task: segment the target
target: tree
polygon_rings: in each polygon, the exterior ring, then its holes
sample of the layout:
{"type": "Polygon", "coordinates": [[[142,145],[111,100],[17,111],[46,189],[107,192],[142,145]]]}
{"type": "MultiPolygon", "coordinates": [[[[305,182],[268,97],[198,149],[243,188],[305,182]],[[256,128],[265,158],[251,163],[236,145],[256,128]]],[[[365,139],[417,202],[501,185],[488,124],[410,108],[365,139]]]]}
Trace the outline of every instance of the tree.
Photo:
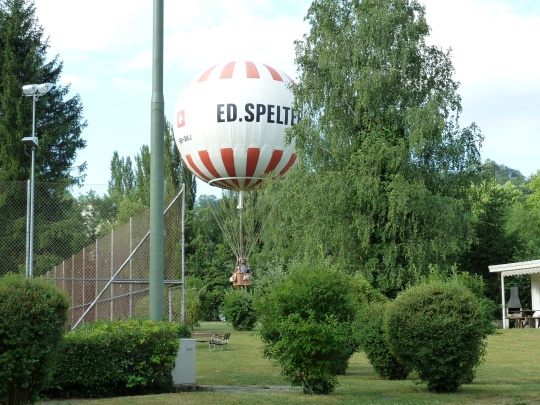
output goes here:
{"type": "Polygon", "coordinates": [[[492,160],[487,159],[483,165],[482,170],[486,175],[490,179],[494,179],[497,184],[501,186],[509,182],[521,189],[523,188],[526,182],[526,178],[519,170],[513,169],[503,164],[499,164],[492,160]]]}
{"type": "MultiPolygon", "coordinates": [[[[85,164],[74,168],[74,162],[78,151],[87,145],[80,135],[87,124],[82,115],[83,108],[78,94],[68,99],[69,86],[63,87],[58,84],[62,70],[62,64],[57,56],[47,62],[48,39],[43,39],[43,29],[38,25],[32,0],[1,0],[0,5],[0,181],[17,182],[26,181],[30,176],[31,160],[30,153],[20,140],[32,134],[33,103],[31,99],[22,96],[22,86],[27,84],[52,83],[55,87],[37,100],[35,109],[36,131],[39,141],[35,162],[35,259],[34,274],[40,274],[60,255],[74,253],[70,249],[78,249],[66,229],[82,225],[82,217],[72,209],[76,201],[65,192],[70,186],[84,179],[85,164]]],[[[20,271],[24,265],[26,209],[26,191],[22,192],[14,185],[4,187],[0,196],[0,209],[9,221],[3,221],[0,231],[0,254],[4,259],[0,265],[0,273],[20,271]]]]}
{"type": "Polygon", "coordinates": [[[331,255],[346,269],[361,270],[377,288],[391,295],[417,280],[430,263],[450,264],[468,246],[473,236],[467,204],[463,199],[471,182],[476,179],[480,166],[479,147],[482,135],[474,124],[462,129],[458,122],[461,106],[449,53],[424,43],[429,31],[424,9],[417,1],[399,0],[364,1],[352,0],[318,0],[313,2],[306,17],[311,27],[309,34],[295,44],[299,81],[292,89],[295,97],[295,110],[302,111],[303,119],[289,131],[289,137],[294,137],[301,162],[278,188],[283,186],[279,204],[283,223],[287,224],[285,232],[274,232],[273,245],[283,247],[284,243],[293,244],[298,250],[290,255],[304,255],[318,246],[321,253],[331,255]],[[297,209],[301,205],[314,215],[310,218],[300,215],[301,224],[297,223],[297,209]]]}
{"type": "Polygon", "coordinates": [[[507,224],[507,229],[510,234],[519,240],[519,250],[515,252],[514,261],[524,261],[537,259],[540,255],[540,170],[539,170],[529,178],[526,187],[526,195],[523,203],[514,205],[509,217],[507,224]]]}
{"type": "Polygon", "coordinates": [[[461,270],[482,276],[488,285],[487,296],[495,302],[500,302],[500,281],[498,275],[489,272],[489,265],[510,263],[521,245],[519,239],[507,230],[507,223],[510,215],[515,205],[520,203],[523,195],[514,184],[508,181],[503,185],[497,185],[493,179],[470,187],[469,198],[472,209],[472,219],[475,235],[474,241],[469,250],[464,253],[459,261],[461,270]]]}
{"type": "Polygon", "coordinates": [[[352,325],[357,307],[353,293],[353,283],[350,277],[346,275],[335,267],[320,263],[314,266],[304,263],[296,263],[290,270],[290,274],[276,283],[268,292],[264,292],[255,300],[255,308],[259,316],[261,337],[264,344],[264,355],[273,360],[281,367],[283,375],[295,386],[300,386],[306,394],[330,394],[337,384],[337,375],[343,374],[347,366],[351,353],[349,348],[353,343],[352,325]]]}
{"type": "Polygon", "coordinates": [[[136,187],[135,176],[133,172],[133,165],[130,157],[120,158],[117,151],[114,151],[110,164],[111,177],[108,183],[108,194],[113,198],[122,198],[131,194],[136,187]]]}
{"type": "Polygon", "coordinates": [[[36,83],[51,83],[56,86],[36,103],[36,129],[39,140],[39,147],[36,154],[36,181],[66,181],[70,184],[83,179],[85,164],[78,167],[73,166],[78,151],[87,145],[80,135],[87,124],[82,115],[83,108],[78,95],[66,100],[70,88],[57,85],[63,68],[58,56],[46,62],[46,52],[49,47],[48,40],[43,38],[43,29],[38,25],[32,0],[3,0],[0,4],[0,173],[0,180],[27,180],[31,162],[20,139],[31,134],[33,106],[31,100],[22,97],[22,85],[36,83]]]}

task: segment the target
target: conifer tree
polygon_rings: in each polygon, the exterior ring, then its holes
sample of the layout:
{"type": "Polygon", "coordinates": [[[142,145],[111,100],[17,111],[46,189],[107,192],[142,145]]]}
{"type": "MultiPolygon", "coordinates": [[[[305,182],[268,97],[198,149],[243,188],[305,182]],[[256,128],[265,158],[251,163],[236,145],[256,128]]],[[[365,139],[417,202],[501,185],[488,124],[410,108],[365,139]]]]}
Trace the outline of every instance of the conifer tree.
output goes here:
{"type": "Polygon", "coordinates": [[[22,85],[50,83],[55,87],[36,101],[35,116],[35,128],[39,143],[35,159],[35,257],[34,274],[38,274],[56,260],[77,247],[72,246],[77,238],[69,237],[66,231],[67,227],[74,228],[80,216],[74,208],[75,202],[67,191],[69,186],[84,181],[85,164],[74,167],[77,152],[87,144],[80,135],[87,124],[82,115],[83,109],[79,95],[68,98],[69,86],[58,85],[63,65],[58,55],[49,59],[47,52],[50,42],[44,36],[43,28],[39,25],[33,0],[0,0],[0,183],[0,208],[3,218],[0,231],[0,255],[3,259],[0,263],[0,275],[10,271],[22,271],[25,261],[26,189],[21,190],[14,182],[26,182],[30,177],[31,164],[30,151],[25,149],[22,139],[32,135],[33,102],[31,98],[23,96],[22,85]]]}

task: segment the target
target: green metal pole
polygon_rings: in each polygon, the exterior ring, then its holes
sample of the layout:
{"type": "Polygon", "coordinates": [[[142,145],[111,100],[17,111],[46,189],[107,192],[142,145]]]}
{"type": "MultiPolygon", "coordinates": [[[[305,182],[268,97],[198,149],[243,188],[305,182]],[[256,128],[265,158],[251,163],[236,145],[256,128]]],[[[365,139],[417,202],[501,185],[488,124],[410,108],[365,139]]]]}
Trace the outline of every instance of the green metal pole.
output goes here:
{"type": "Polygon", "coordinates": [[[153,23],[153,64],[152,87],[151,118],[151,151],[150,174],[150,267],[149,271],[150,295],[150,319],[154,321],[162,321],[164,308],[164,293],[163,288],[164,274],[164,192],[164,119],[163,72],[163,40],[164,0],[154,0],[153,23]]]}

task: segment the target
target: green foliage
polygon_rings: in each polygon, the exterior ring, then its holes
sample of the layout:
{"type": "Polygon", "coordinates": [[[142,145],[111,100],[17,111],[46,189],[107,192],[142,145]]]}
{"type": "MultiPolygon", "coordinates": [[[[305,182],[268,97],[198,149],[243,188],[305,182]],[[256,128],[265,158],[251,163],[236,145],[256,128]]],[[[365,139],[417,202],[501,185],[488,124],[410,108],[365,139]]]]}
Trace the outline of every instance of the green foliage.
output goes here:
{"type": "MultiPolygon", "coordinates": [[[[198,325],[201,318],[201,302],[199,294],[194,288],[187,287],[184,292],[184,323],[192,329],[198,325]]],[[[137,301],[134,311],[134,317],[144,319],[148,317],[150,305],[150,297],[147,295],[137,301]]],[[[180,288],[176,288],[169,292],[172,294],[172,302],[178,304],[172,307],[172,319],[177,320],[181,319],[181,296],[182,292],[180,288]]],[[[168,289],[164,291],[165,302],[163,316],[163,317],[168,319],[170,312],[168,302],[169,291],[168,289]]]]}
{"type": "Polygon", "coordinates": [[[354,294],[358,305],[360,307],[374,303],[383,303],[387,301],[387,298],[381,293],[373,288],[373,287],[365,278],[360,272],[356,272],[352,277],[352,282],[354,290],[354,294]]]}
{"type": "Polygon", "coordinates": [[[476,368],[482,361],[486,348],[486,338],[490,332],[486,327],[486,320],[481,303],[468,288],[455,281],[444,282],[437,280],[409,288],[388,305],[385,322],[385,326],[389,344],[395,357],[409,369],[416,371],[420,381],[427,383],[428,390],[436,392],[455,392],[462,384],[472,382],[476,368]]]}
{"type": "Polygon", "coordinates": [[[446,281],[456,283],[465,287],[470,290],[479,301],[481,305],[483,323],[483,330],[486,336],[490,334],[496,333],[496,329],[492,321],[496,312],[499,316],[498,308],[500,307],[487,295],[487,290],[489,286],[484,280],[484,278],[478,275],[465,272],[452,271],[447,277],[446,281]]]}
{"type": "MultiPolygon", "coordinates": [[[[80,213],[74,210],[74,200],[67,191],[69,187],[83,180],[86,163],[74,167],[77,154],[87,145],[81,134],[87,124],[82,115],[83,109],[79,95],[68,98],[69,86],[60,85],[62,63],[57,56],[47,61],[47,52],[50,46],[36,17],[34,3],[30,0],[4,0],[0,4],[0,182],[13,182],[13,186],[26,185],[32,165],[31,152],[20,140],[31,135],[34,111],[36,132],[39,142],[35,158],[35,251],[34,275],[38,275],[50,269],[51,263],[58,264],[58,258],[68,257],[80,248],[82,221],[80,213]],[[48,93],[36,99],[34,110],[32,97],[22,97],[21,85],[47,83],[55,85],[48,93]],[[47,187],[39,186],[47,183],[47,187]]],[[[24,264],[24,254],[27,193],[4,189],[0,186],[0,255],[3,259],[0,263],[0,275],[21,271],[24,264]]]]}
{"type": "Polygon", "coordinates": [[[191,331],[193,328],[189,325],[186,323],[180,323],[178,327],[178,338],[191,338],[192,336],[191,331]]]}
{"type": "Polygon", "coordinates": [[[198,290],[201,300],[201,319],[208,321],[215,321],[220,319],[220,309],[225,292],[230,286],[229,278],[232,273],[235,262],[235,258],[231,250],[224,241],[224,237],[212,212],[212,205],[217,204],[215,196],[203,195],[198,199],[193,211],[192,220],[192,238],[186,247],[186,268],[190,285],[198,290]]]}
{"type": "Polygon", "coordinates": [[[301,162],[288,172],[286,180],[273,185],[278,203],[278,219],[264,240],[265,248],[276,249],[278,255],[288,260],[303,260],[315,252],[331,258],[349,273],[359,269],[376,289],[390,296],[419,281],[431,262],[449,267],[473,240],[469,205],[463,198],[470,183],[476,181],[481,163],[479,149],[482,136],[474,124],[461,129],[458,120],[461,109],[458,85],[453,79],[454,71],[449,53],[425,43],[430,31],[423,6],[416,1],[402,0],[363,1],[347,0],[315,0],[309,9],[306,19],[310,25],[310,32],[296,43],[296,60],[299,76],[298,83],[292,88],[295,98],[295,108],[304,114],[301,122],[291,128],[289,135],[294,138],[301,162]]]}
{"type": "Polygon", "coordinates": [[[32,403],[37,399],[39,394],[50,377],[51,369],[59,348],[67,319],[67,311],[69,307],[68,297],[51,283],[37,279],[25,279],[20,275],[7,275],[0,283],[0,402],[10,405],[32,403]]]}
{"type": "Polygon", "coordinates": [[[75,397],[101,397],[169,392],[172,388],[171,370],[179,347],[179,335],[185,333],[185,329],[174,323],[137,320],[132,319],[115,322],[98,322],[85,325],[79,329],[70,332],[65,336],[63,348],[60,354],[52,382],[47,391],[50,396],[75,397]]]}
{"type": "Polygon", "coordinates": [[[36,152],[36,181],[65,181],[66,186],[82,180],[86,163],[77,168],[73,166],[79,150],[87,145],[80,135],[87,124],[82,115],[83,110],[79,95],[66,99],[70,89],[59,84],[62,68],[62,64],[57,55],[47,62],[47,54],[50,44],[37,20],[33,0],[8,0],[0,2],[0,82],[0,180],[20,181],[27,180],[31,163],[21,139],[32,134],[33,101],[31,97],[21,97],[21,86],[27,84],[52,83],[55,87],[36,101],[35,122],[38,129],[39,147],[36,152]]]}
{"type": "Polygon", "coordinates": [[[513,169],[503,164],[499,164],[492,160],[487,159],[482,166],[482,171],[488,180],[494,180],[498,185],[502,186],[509,182],[516,187],[521,190],[525,187],[526,179],[525,177],[519,170],[513,169]]]}
{"type": "Polygon", "coordinates": [[[362,348],[371,364],[379,376],[385,379],[394,380],[402,380],[407,378],[409,371],[403,364],[399,362],[391,352],[384,323],[386,308],[386,304],[382,302],[374,302],[374,303],[363,306],[358,313],[355,323],[355,332],[362,348]]]}
{"type": "Polygon", "coordinates": [[[534,260],[540,257],[540,170],[531,176],[526,187],[526,197],[523,203],[514,206],[509,216],[507,227],[508,232],[519,240],[519,249],[515,252],[514,261],[521,261],[534,260]]]}
{"type": "Polygon", "coordinates": [[[469,188],[468,197],[472,210],[472,222],[475,234],[475,238],[469,250],[462,255],[459,262],[460,269],[474,274],[481,275],[488,285],[486,293],[490,299],[500,302],[500,284],[498,275],[490,272],[488,266],[495,264],[510,263],[520,247],[520,240],[506,229],[510,214],[516,204],[520,204],[523,195],[521,191],[509,181],[502,185],[495,184],[495,180],[482,182],[469,188]]]}
{"type": "Polygon", "coordinates": [[[240,331],[252,330],[257,322],[257,315],[253,307],[253,293],[244,288],[236,289],[237,288],[226,291],[222,305],[221,310],[227,322],[231,323],[231,324],[235,330],[240,331]]]}
{"type": "Polygon", "coordinates": [[[280,365],[284,376],[295,386],[300,386],[306,394],[327,394],[333,391],[337,383],[337,375],[344,373],[354,345],[351,327],[356,309],[351,279],[337,268],[321,264],[317,266],[301,263],[297,263],[292,266],[288,276],[275,284],[268,292],[258,297],[255,304],[261,326],[260,332],[264,345],[264,355],[280,365]]]}

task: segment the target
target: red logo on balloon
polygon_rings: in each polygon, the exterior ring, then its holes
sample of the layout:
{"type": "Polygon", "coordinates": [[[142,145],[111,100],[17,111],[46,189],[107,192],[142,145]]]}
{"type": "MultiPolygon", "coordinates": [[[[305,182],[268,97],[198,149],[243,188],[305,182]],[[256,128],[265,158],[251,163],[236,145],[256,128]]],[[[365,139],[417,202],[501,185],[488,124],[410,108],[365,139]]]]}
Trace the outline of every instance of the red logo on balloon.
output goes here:
{"type": "Polygon", "coordinates": [[[179,128],[185,125],[185,121],[184,112],[186,110],[182,110],[177,113],[177,127],[179,128]]]}

